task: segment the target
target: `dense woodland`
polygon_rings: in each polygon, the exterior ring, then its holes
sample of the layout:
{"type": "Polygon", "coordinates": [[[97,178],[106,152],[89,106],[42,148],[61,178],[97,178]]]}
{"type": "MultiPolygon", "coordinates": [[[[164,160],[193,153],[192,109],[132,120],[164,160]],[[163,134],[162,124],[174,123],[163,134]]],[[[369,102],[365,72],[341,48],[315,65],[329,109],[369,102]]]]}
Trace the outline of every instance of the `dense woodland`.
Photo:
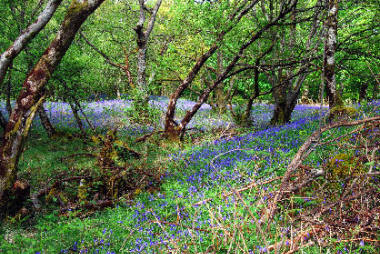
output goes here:
{"type": "Polygon", "coordinates": [[[122,0],[0,0],[0,253],[372,253],[378,253],[380,249],[379,97],[380,69],[379,42],[380,6],[377,0],[349,1],[327,0],[122,0]]]}

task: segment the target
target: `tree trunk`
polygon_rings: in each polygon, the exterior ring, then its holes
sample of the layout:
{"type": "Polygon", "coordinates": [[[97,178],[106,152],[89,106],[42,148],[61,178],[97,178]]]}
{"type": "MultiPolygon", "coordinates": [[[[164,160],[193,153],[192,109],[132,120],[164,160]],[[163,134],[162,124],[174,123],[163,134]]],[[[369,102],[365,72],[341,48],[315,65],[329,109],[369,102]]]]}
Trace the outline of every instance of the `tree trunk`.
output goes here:
{"type": "Polygon", "coordinates": [[[43,105],[43,104],[38,108],[38,112],[41,123],[43,127],[46,131],[47,132],[49,137],[51,137],[55,135],[56,134],[56,130],[55,129],[51,123],[48,117],[45,109],[43,105]]]}
{"type": "Polygon", "coordinates": [[[9,75],[7,84],[6,89],[6,110],[7,108],[8,115],[10,115],[12,111],[11,100],[11,90],[12,82],[11,84],[12,74],[12,64],[13,66],[12,62],[9,67],[9,70],[8,75],[9,75]]]}
{"type": "Polygon", "coordinates": [[[140,14],[138,23],[135,29],[137,36],[138,55],[137,72],[137,86],[139,94],[137,100],[141,101],[134,101],[142,105],[137,105],[138,107],[140,106],[144,107],[148,105],[149,96],[148,91],[149,90],[147,86],[146,77],[146,60],[147,44],[151,33],[153,29],[156,18],[157,13],[161,5],[162,0],[157,0],[157,1],[154,7],[149,21],[146,29],[144,32],[145,14],[146,7],[145,4],[145,0],[139,0],[140,10],[140,14]]]}
{"type": "Polygon", "coordinates": [[[83,137],[86,136],[86,133],[84,129],[82,121],[78,113],[78,109],[77,109],[76,105],[71,102],[69,103],[72,110],[72,112],[77,123],[80,130],[81,134],[83,137]]]}
{"type": "Polygon", "coordinates": [[[289,122],[291,118],[292,110],[286,103],[282,102],[283,103],[276,103],[272,119],[271,120],[271,125],[281,125],[285,124],[289,122]]]}
{"type": "MultiPolygon", "coordinates": [[[[304,81],[308,74],[307,71],[311,64],[308,58],[312,58],[313,53],[317,51],[318,45],[316,44],[314,49],[311,48],[312,44],[312,40],[316,33],[318,28],[320,12],[316,10],[313,20],[313,23],[307,40],[305,49],[305,53],[307,57],[302,60],[298,72],[294,74],[293,71],[286,71],[285,75],[282,74],[283,70],[281,68],[278,75],[278,83],[274,81],[277,79],[275,78],[272,80],[273,84],[273,93],[273,97],[275,101],[275,106],[272,118],[270,122],[273,125],[282,125],[287,123],[291,120],[291,116],[294,109],[297,103],[297,100],[299,96],[301,87],[304,81]]],[[[295,36],[296,32],[296,26],[292,25],[291,28],[291,38],[295,36]]],[[[294,48],[295,44],[295,40],[291,39],[289,47],[294,48]]],[[[295,20],[295,12],[293,12],[291,17],[294,22],[295,20]]]]}
{"type": "Polygon", "coordinates": [[[310,89],[309,84],[305,84],[307,85],[304,85],[301,98],[301,103],[305,104],[309,104],[311,100],[309,98],[309,91],[310,89]]]}
{"type": "Polygon", "coordinates": [[[72,0],[71,4],[68,9],[55,38],[34,67],[28,75],[23,85],[23,88],[20,93],[6,127],[0,150],[0,206],[6,202],[5,198],[9,198],[16,178],[18,161],[22,152],[24,143],[28,135],[31,124],[36,112],[43,102],[45,98],[45,86],[74,39],[76,34],[83,23],[91,13],[97,9],[104,0],[72,0]]]}
{"type": "MultiPolygon", "coordinates": [[[[218,112],[220,115],[226,112],[227,106],[227,95],[224,91],[224,89],[223,85],[221,85],[215,88],[215,90],[216,103],[218,110],[218,112]]],[[[217,53],[217,63],[218,67],[217,71],[218,75],[222,73],[223,71],[223,55],[220,49],[217,53]]]]}
{"type": "Polygon", "coordinates": [[[327,0],[328,8],[328,14],[326,22],[326,32],[325,45],[324,52],[325,50],[324,59],[324,76],[326,83],[326,91],[327,97],[329,101],[329,108],[332,109],[335,105],[340,104],[340,100],[338,99],[338,95],[336,86],[335,65],[335,54],[337,47],[337,40],[338,6],[338,0],[327,0]]]}
{"type": "Polygon", "coordinates": [[[0,85],[3,81],[8,68],[11,64],[13,60],[23,49],[27,45],[45,26],[49,21],[60,4],[63,0],[50,0],[47,4],[45,8],[40,14],[36,21],[25,29],[18,37],[13,43],[0,57],[0,85]]]}
{"type": "Polygon", "coordinates": [[[201,56],[195,64],[190,72],[189,72],[187,77],[181,83],[174,93],[171,94],[168,105],[165,117],[165,132],[166,136],[170,139],[177,139],[180,133],[178,126],[174,119],[176,107],[177,100],[178,100],[185,90],[192,82],[205,63],[215,52],[219,46],[214,43],[208,51],[201,56]]]}
{"type": "Polygon", "coordinates": [[[279,75],[280,77],[278,83],[273,89],[273,93],[272,94],[275,102],[274,106],[274,110],[272,118],[270,122],[271,125],[282,125],[290,121],[291,117],[292,110],[290,106],[291,102],[288,99],[289,94],[291,91],[290,89],[291,83],[287,75],[282,76],[281,71],[279,75]]]}
{"type": "Polygon", "coordinates": [[[5,130],[7,122],[7,121],[3,115],[1,111],[0,112],[0,127],[4,128],[2,129],[5,130]]]}
{"type": "Polygon", "coordinates": [[[85,120],[90,128],[94,131],[95,131],[95,128],[91,122],[88,118],[86,114],[83,110],[79,101],[74,97],[73,99],[76,106],[82,114],[85,119],[85,120]]]}
{"type": "Polygon", "coordinates": [[[258,97],[259,97],[260,93],[259,80],[260,71],[259,70],[259,66],[261,62],[262,59],[273,50],[274,46],[274,41],[269,48],[265,51],[257,58],[255,62],[254,73],[254,92],[250,97],[248,101],[246,109],[242,117],[242,125],[247,127],[251,125],[252,124],[251,117],[251,113],[254,99],[258,97]]]}
{"type": "Polygon", "coordinates": [[[362,83],[359,89],[359,102],[365,100],[367,98],[367,94],[368,84],[367,82],[363,83],[362,83]]]}

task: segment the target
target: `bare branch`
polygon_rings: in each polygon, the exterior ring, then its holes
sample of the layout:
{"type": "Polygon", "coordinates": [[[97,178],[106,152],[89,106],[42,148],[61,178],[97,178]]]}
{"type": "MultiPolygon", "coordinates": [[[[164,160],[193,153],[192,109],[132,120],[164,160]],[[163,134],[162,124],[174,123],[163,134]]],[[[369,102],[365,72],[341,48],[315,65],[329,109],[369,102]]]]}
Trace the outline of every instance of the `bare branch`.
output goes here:
{"type": "Polygon", "coordinates": [[[63,0],[50,0],[44,10],[40,14],[36,21],[25,29],[15,40],[11,46],[0,56],[0,85],[5,77],[8,68],[14,59],[25,47],[45,26],[49,21],[62,1],[63,0]]]}

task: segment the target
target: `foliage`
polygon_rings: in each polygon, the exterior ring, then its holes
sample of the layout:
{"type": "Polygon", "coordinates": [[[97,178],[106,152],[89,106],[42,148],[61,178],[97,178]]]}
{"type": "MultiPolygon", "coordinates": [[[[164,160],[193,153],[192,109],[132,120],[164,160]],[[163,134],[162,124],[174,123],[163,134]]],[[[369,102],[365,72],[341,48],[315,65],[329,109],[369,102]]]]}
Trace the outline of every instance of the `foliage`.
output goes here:
{"type": "MultiPolygon", "coordinates": [[[[162,115],[168,104],[168,97],[186,76],[196,60],[218,40],[217,36],[229,23],[229,18],[239,1],[194,1],[168,0],[162,4],[148,46],[147,76],[151,98],[149,102],[138,103],[141,95],[133,86],[137,74],[136,35],[134,29],[139,18],[137,1],[119,0],[105,2],[83,27],[82,32],[97,48],[109,57],[108,61],[85,42],[82,36],[78,35],[48,84],[49,97],[45,105],[50,121],[64,134],[48,139],[37,118],[20,161],[18,178],[29,180],[32,195],[40,193],[41,210],[33,214],[32,199],[13,217],[7,218],[0,227],[0,252],[15,253],[95,252],[99,253],[144,252],[218,253],[239,252],[247,253],[284,252],[295,246],[305,253],[336,252],[376,253],[378,249],[379,227],[372,215],[378,211],[379,176],[367,177],[370,172],[378,173],[378,126],[365,126],[361,129],[335,130],[322,137],[327,143],[312,151],[297,175],[292,176],[295,184],[311,174],[311,168],[323,169],[327,175],[313,180],[312,184],[299,189],[280,202],[280,208],[272,223],[265,224],[263,217],[279,187],[279,181],[291,159],[305,139],[324,122],[325,108],[297,105],[291,122],[285,125],[267,127],[274,106],[256,103],[252,110],[252,119],[244,119],[244,105],[254,91],[254,67],[258,56],[273,44],[273,50],[262,58],[258,76],[259,91],[263,93],[256,101],[272,102],[273,72],[293,73],[305,63],[310,63],[301,90],[306,92],[308,101],[319,101],[322,51],[321,44],[322,30],[311,39],[318,45],[312,55],[305,49],[316,1],[298,1],[295,25],[288,17],[262,35],[258,41],[247,49],[234,70],[248,67],[220,85],[221,95],[231,93],[234,110],[232,115],[212,113],[209,104],[204,104],[192,121],[183,143],[175,144],[161,139],[162,115]],[[68,102],[74,99],[80,101],[83,108],[79,115],[96,126],[94,131],[84,122],[89,139],[79,138],[68,102]],[[303,228],[302,215],[325,208],[326,204],[333,206],[318,218],[328,226],[343,220],[346,224],[328,228],[312,227],[318,234],[303,228]],[[347,194],[362,194],[364,190],[368,195],[350,202],[340,199],[347,194]],[[132,79],[130,83],[124,69],[111,66],[110,61],[125,67],[127,57],[132,79]],[[374,229],[371,234],[362,230],[361,223],[368,222],[367,229],[374,229]],[[146,142],[136,142],[140,135],[147,135],[146,142]],[[233,128],[247,122],[249,127],[241,129],[233,128]],[[319,248],[307,244],[320,243],[319,248]],[[340,208],[332,202],[340,202],[340,208]]],[[[336,59],[338,88],[342,95],[342,102],[378,99],[379,48],[378,37],[379,9],[377,1],[341,1],[339,11],[338,48],[336,59]]],[[[268,22],[270,4],[260,0],[256,8],[242,19],[224,38],[217,53],[211,56],[177,105],[178,118],[187,112],[209,82],[214,81],[242,44],[268,22]]],[[[10,86],[10,99],[16,99],[27,74],[57,30],[69,1],[64,2],[47,26],[15,60],[1,89],[0,100],[7,97],[6,90],[10,86]]],[[[19,33],[32,22],[47,1],[5,1],[0,2],[0,43],[0,52],[6,50],[19,33]]],[[[356,119],[379,114],[378,102],[370,103],[364,101],[360,106],[340,105],[329,110],[335,121],[356,119]]],[[[207,100],[214,106],[219,98],[215,91],[207,100]]],[[[2,100],[0,110],[6,115],[2,100]]]]}

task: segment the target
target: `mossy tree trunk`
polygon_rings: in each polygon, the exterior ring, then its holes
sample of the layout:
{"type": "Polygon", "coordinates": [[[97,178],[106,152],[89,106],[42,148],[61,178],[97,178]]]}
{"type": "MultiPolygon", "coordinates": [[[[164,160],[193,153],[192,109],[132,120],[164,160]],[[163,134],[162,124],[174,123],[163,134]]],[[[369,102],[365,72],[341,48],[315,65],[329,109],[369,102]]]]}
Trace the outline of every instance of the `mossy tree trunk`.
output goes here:
{"type": "Polygon", "coordinates": [[[27,137],[34,117],[38,109],[42,104],[45,98],[45,86],[74,39],[76,34],[83,23],[91,13],[95,11],[104,0],[72,0],[55,38],[51,43],[27,77],[24,83],[6,127],[0,150],[0,208],[7,200],[13,191],[13,185],[16,179],[18,161],[22,152],[24,143],[27,137]]]}

